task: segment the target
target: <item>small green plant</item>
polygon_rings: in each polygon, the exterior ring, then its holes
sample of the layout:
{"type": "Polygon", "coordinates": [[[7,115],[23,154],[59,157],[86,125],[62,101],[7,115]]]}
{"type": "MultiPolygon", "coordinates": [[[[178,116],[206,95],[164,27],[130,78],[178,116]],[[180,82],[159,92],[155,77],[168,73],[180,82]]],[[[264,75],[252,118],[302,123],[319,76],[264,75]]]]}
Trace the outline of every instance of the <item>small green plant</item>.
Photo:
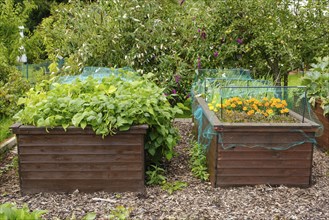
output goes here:
{"type": "MultiPolygon", "coordinates": [[[[94,220],[96,218],[96,214],[91,212],[92,213],[87,213],[86,215],[81,218],[81,220],[94,220]]],[[[77,220],[77,216],[76,218],[74,211],[71,216],[71,217],[66,218],[66,220],[77,220]]],[[[56,218],[56,220],[61,220],[58,218],[56,218]]]]}
{"type": "Polygon", "coordinates": [[[120,205],[115,208],[116,209],[111,210],[110,215],[107,217],[111,220],[124,220],[128,219],[132,210],[131,208],[127,208],[121,205],[120,205]]]}
{"type": "Polygon", "coordinates": [[[196,177],[204,181],[207,181],[209,178],[209,174],[207,170],[207,162],[205,153],[205,149],[199,143],[195,141],[192,142],[192,147],[190,151],[190,163],[192,174],[196,177]]]}
{"type": "Polygon", "coordinates": [[[25,203],[22,208],[18,208],[13,204],[9,203],[5,203],[1,205],[0,206],[0,219],[3,220],[39,220],[43,219],[41,217],[42,215],[47,213],[48,212],[44,210],[40,210],[30,211],[27,205],[25,203]]]}
{"type": "Polygon", "coordinates": [[[164,176],[165,170],[162,168],[155,165],[151,165],[151,168],[146,172],[147,178],[148,179],[147,182],[148,185],[161,185],[165,183],[166,181],[166,177],[164,176]]]}
{"type": "Polygon", "coordinates": [[[5,166],[0,168],[0,177],[4,174],[11,170],[12,169],[13,169],[17,170],[18,166],[18,158],[16,155],[11,161],[10,163],[5,165],[5,166]]]}
{"type": "Polygon", "coordinates": [[[180,181],[176,181],[172,183],[167,182],[163,184],[162,189],[166,191],[171,195],[172,194],[176,191],[178,190],[182,190],[183,188],[187,187],[187,183],[185,182],[180,181]]]}

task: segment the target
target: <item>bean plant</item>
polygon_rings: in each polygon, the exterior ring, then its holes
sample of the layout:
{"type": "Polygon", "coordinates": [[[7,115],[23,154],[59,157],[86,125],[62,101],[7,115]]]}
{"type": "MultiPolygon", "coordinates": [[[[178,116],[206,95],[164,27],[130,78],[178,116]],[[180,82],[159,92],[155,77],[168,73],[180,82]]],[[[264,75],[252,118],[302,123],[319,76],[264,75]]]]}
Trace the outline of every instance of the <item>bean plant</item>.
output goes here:
{"type": "Polygon", "coordinates": [[[25,98],[19,99],[19,104],[24,105],[24,109],[18,112],[15,116],[15,120],[24,124],[33,125],[40,127],[52,128],[56,126],[61,126],[65,129],[72,126],[84,128],[88,126],[92,127],[96,134],[104,136],[109,135],[113,135],[119,131],[127,131],[132,125],[147,124],[149,127],[145,142],[145,148],[153,162],[159,161],[163,158],[170,160],[174,154],[173,148],[176,144],[179,136],[176,128],[174,128],[172,123],[177,113],[183,113],[178,107],[171,107],[166,97],[163,93],[164,89],[159,87],[148,79],[150,75],[129,80],[118,76],[113,76],[105,77],[100,81],[89,76],[86,80],[76,79],[73,83],[67,84],[56,83],[53,79],[48,81],[44,81],[28,92],[25,98]]]}

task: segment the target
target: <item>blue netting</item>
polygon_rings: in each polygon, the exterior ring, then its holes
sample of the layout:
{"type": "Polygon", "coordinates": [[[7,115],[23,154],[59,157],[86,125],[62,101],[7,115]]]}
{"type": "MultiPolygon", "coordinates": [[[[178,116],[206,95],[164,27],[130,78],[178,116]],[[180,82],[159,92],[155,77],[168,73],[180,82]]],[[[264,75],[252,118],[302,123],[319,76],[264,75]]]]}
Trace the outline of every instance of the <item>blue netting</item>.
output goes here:
{"type": "Polygon", "coordinates": [[[86,80],[90,76],[96,79],[102,80],[104,77],[115,76],[119,77],[124,80],[129,81],[133,81],[136,77],[140,76],[132,69],[128,67],[118,68],[114,69],[116,68],[96,67],[85,67],[80,75],[76,75],[62,76],[58,78],[56,82],[62,84],[69,84],[78,79],[82,81],[86,80]]]}
{"type": "Polygon", "coordinates": [[[271,82],[266,80],[255,80],[242,75],[229,77],[218,77],[218,71],[209,70],[211,71],[205,71],[205,75],[198,74],[195,78],[191,91],[192,97],[192,109],[195,123],[197,127],[197,138],[199,143],[203,146],[208,147],[214,139],[216,137],[219,144],[225,149],[237,147],[261,147],[274,150],[285,150],[306,143],[316,143],[314,137],[314,133],[307,133],[293,125],[291,129],[286,132],[293,132],[297,139],[288,141],[288,143],[272,144],[261,144],[263,143],[251,144],[237,143],[230,144],[232,137],[226,137],[225,132],[218,131],[209,121],[216,120],[224,124],[247,123],[267,123],[272,125],[291,123],[303,126],[303,122],[318,128],[315,134],[317,136],[321,135],[323,131],[323,127],[313,112],[306,98],[306,88],[301,86],[289,87],[283,87],[273,86],[271,82]],[[267,104],[265,100],[269,100],[268,105],[274,105],[266,108],[263,106],[253,106],[256,108],[247,110],[247,105],[241,101],[241,107],[237,113],[236,103],[228,108],[225,103],[234,99],[252,101],[263,105],[267,104]],[[202,98],[206,103],[206,111],[196,100],[202,98]],[[215,74],[214,77],[209,77],[210,73],[215,74]],[[247,120],[244,116],[252,116],[247,120]]]}

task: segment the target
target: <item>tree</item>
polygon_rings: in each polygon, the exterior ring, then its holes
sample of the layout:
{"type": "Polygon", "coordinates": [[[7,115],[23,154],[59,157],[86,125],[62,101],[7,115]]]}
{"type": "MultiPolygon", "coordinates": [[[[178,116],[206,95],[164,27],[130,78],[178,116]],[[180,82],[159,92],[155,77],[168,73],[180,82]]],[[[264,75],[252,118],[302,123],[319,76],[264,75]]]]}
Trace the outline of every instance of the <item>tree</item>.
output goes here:
{"type": "Polygon", "coordinates": [[[320,50],[315,49],[327,47],[329,38],[328,31],[329,18],[326,9],[328,2],[319,0],[317,1],[308,1],[306,5],[302,5],[300,1],[282,0],[243,0],[241,1],[216,1],[212,7],[216,8],[214,25],[211,27],[218,45],[222,62],[224,66],[231,66],[233,65],[252,68],[258,76],[262,76],[268,73],[272,76],[274,81],[277,85],[281,85],[281,81],[283,76],[287,79],[287,75],[289,71],[300,67],[303,62],[310,62],[317,55],[321,54],[320,50]]]}

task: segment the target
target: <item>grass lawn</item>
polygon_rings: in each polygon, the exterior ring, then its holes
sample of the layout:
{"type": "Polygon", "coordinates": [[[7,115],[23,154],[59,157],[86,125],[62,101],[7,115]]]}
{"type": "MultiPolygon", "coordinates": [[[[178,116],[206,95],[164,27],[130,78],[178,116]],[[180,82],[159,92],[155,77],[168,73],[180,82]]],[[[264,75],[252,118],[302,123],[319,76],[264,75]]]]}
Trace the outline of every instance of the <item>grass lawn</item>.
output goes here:
{"type": "Polygon", "coordinates": [[[299,86],[301,85],[301,81],[302,75],[301,73],[296,73],[298,74],[290,74],[288,77],[288,85],[291,86],[299,86]]]}
{"type": "Polygon", "coordinates": [[[10,118],[2,117],[4,118],[0,118],[0,142],[1,142],[12,135],[11,130],[10,132],[9,127],[13,124],[13,120],[10,118]]]}

